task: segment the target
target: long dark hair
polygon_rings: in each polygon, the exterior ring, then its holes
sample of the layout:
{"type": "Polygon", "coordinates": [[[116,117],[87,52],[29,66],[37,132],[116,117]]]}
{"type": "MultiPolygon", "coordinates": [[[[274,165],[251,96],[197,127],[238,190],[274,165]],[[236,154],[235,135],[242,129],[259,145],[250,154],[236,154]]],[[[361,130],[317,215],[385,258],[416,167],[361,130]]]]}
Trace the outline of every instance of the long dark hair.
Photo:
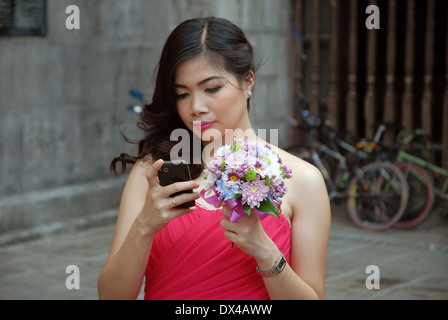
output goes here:
{"type": "MultiPolygon", "coordinates": [[[[182,128],[189,132],[191,145],[193,140],[193,134],[185,125],[178,114],[176,108],[176,98],[174,86],[176,70],[181,63],[187,60],[201,55],[205,56],[214,67],[228,72],[234,75],[241,85],[251,72],[255,72],[255,67],[253,49],[242,30],[234,24],[227,20],[213,17],[208,18],[192,19],[183,22],[174,29],[165,43],[157,69],[157,73],[152,102],[144,107],[138,126],[144,133],[144,139],[137,141],[132,141],[125,139],[129,142],[138,144],[138,156],[131,156],[124,153],[112,160],[110,167],[111,172],[116,176],[125,172],[127,164],[134,164],[139,160],[151,155],[154,161],[160,159],[169,160],[171,148],[178,142],[169,140],[173,129],[182,128]],[[121,165],[120,170],[116,170],[119,163],[121,165]]],[[[202,164],[195,164],[190,166],[194,179],[204,170],[202,164]]],[[[191,161],[193,156],[190,152],[191,161]]]]}

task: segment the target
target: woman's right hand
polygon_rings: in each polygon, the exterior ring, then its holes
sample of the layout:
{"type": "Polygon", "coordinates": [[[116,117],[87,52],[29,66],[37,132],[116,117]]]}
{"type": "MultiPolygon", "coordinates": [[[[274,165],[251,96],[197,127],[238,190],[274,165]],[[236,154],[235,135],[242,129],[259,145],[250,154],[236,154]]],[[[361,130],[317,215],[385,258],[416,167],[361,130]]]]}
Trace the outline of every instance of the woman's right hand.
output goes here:
{"type": "Polygon", "coordinates": [[[148,189],[146,195],[145,203],[142,210],[137,218],[138,224],[142,227],[145,234],[152,235],[162,229],[173,219],[191,212],[195,210],[195,207],[191,207],[186,209],[182,208],[175,208],[176,206],[200,198],[199,192],[185,193],[176,196],[174,202],[170,195],[180,191],[198,188],[199,184],[195,181],[177,182],[167,186],[161,187],[158,181],[157,173],[164,163],[163,160],[158,160],[151,165],[147,171],[146,176],[148,184],[148,189]]]}

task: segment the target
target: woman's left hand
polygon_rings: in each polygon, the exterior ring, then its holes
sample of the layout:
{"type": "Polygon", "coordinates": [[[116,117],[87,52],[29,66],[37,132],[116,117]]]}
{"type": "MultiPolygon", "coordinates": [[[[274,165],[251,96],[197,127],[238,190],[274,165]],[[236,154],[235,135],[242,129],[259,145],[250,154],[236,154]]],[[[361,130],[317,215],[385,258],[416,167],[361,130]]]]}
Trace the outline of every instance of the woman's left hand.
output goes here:
{"type": "MultiPolygon", "coordinates": [[[[230,241],[235,243],[241,250],[255,259],[262,270],[270,269],[279,255],[279,250],[275,244],[266,233],[263,228],[259,218],[255,211],[252,211],[250,216],[245,216],[237,221],[233,222],[225,218],[221,220],[220,225],[226,230],[224,234],[230,241]]],[[[231,212],[225,205],[222,211],[224,216],[228,218],[231,212]]]]}

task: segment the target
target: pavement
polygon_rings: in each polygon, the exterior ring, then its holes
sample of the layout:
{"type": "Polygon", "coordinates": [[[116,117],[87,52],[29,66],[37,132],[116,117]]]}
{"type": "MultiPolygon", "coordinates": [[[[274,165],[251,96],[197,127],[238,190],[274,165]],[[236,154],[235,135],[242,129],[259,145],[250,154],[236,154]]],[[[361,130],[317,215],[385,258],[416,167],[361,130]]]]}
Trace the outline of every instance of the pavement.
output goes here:
{"type": "MultiPolygon", "coordinates": [[[[448,221],[441,218],[439,210],[435,210],[427,220],[415,229],[407,230],[392,228],[382,232],[373,232],[362,230],[355,226],[346,213],[343,206],[332,205],[332,226],[328,250],[326,282],[326,300],[399,300],[403,299],[418,300],[448,300],[448,221]]],[[[107,257],[114,231],[115,211],[101,214],[107,218],[93,224],[44,234],[39,239],[0,246],[0,300],[30,299],[49,300],[97,300],[97,278],[107,257]],[[78,266],[79,274],[79,290],[73,278],[78,273],[68,266],[78,266]]]]}

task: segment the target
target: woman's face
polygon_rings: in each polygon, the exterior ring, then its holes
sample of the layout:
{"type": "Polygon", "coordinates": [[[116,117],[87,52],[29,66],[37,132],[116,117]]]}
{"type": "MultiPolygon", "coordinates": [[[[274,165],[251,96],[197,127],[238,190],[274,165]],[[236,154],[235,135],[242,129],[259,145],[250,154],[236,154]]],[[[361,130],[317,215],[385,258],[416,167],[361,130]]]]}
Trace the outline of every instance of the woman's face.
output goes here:
{"type": "Polygon", "coordinates": [[[251,128],[247,107],[248,93],[252,88],[254,83],[253,72],[244,83],[240,84],[234,75],[225,71],[217,71],[209,62],[206,58],[200,56],[185,61],[177,67],[175,78],[175,91],[177,99],[177,111],[186,126],[196,134],[201,133],[201,138],[205,141],[209,140],[210,132],[215,136],[218,132],[222,139],[225,137],[225,129],[241,129],[244,131],[251,128]]]}

